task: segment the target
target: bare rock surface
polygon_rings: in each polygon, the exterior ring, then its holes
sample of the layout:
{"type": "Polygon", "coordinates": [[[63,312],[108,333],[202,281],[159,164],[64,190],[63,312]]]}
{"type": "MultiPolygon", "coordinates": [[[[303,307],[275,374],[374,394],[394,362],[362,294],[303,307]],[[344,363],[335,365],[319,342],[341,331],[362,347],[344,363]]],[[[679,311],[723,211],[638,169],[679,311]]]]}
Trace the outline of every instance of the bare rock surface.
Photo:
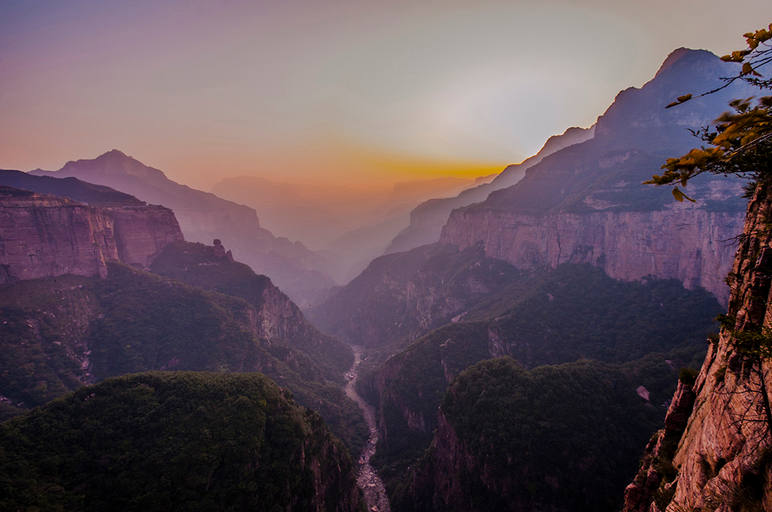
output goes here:
{"type": "MultiPolygon", "coordinates": [[[[693,408],[675,450],[670,457],[664,456],[656,443],[648,447],[638,474],[626,491],[625,511],[674,512],[685,510],[720,511],[745,511],[772,510],[772,425],[770,420],[769,391],[772,386],[772,361],[739,352],[737,348],[738,340],[744,333],[763,332],[772,325],[772,307],[770,303],[770,275],[772,271],[772,235],[768,229],[772,208],[768,188],[762,185],[757,188],[749,204],[745,227],[730,276],[731,294],[726,326],[711,346],[693,388],[695,399],[693,408]]],[[[680,387],[673,404],[680,403],[686,391],[680,387]]],[[[665,424],[675,421],[672,407],[665,424]]]]}
{"type": "Polygon", "coordinates": [[[106,261],[116,261],[146,267],[165,245],[182,239],[182,233],[172,211],[158,205],[96,207],[55,196],[37,194],[8,187],[0,187],[0,268],[0,283],[23,279],[30,279],[68,274],[87,276],[106,275],[106,261]]]}

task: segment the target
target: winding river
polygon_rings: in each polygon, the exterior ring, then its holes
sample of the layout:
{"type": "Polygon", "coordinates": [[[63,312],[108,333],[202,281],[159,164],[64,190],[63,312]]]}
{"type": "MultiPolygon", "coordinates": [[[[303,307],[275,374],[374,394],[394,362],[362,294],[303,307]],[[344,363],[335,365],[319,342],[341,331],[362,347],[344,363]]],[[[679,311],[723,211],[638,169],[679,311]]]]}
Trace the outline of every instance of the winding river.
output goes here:
{"type": "Polygon", "coordinates": [[[368,440],[358,460],[359,468],[356,482],[363,492],[369,512],[390,512],[390,507],[387,495],[382,481],[370,463],[371,458],[375,454],[378,437],[374,408],[363,399],[356,391],[356,385],[359,374],[359,367],[362,360],[363,350],[362,346],[352,346],[355,359],[352,367],[346,375],[348,381],[345,387],[345,392],[347,396],[356,402],[362,411],[369,430],[368,440]]]}

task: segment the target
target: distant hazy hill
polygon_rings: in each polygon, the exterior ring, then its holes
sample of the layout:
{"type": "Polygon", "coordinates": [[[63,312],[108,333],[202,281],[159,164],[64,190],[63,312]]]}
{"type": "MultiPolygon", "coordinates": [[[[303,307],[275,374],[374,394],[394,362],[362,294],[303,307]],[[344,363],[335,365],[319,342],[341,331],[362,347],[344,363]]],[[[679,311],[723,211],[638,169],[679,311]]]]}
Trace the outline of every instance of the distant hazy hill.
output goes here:
{"type": "Polygon", "coordinates": [[[470,248],[460,252],[456,247],[433,244],[402,253],[383,256],[373,261],[361,274],[323,303],[309,312],[310,318],[324,331],[334,335],[349,343],[375,347],[414,339],[429,330],[447,322],[454,316],[464,312],[492,293],[506,286],[519,276],[518,270],[505,262],[483,257],[482,249],[470,248]]]}
{"type": "Polygon", "coordinates": [[[138,374],[109,380],[84,389],[0,426],[0,507],[4,510],[123,510],[127,511],[184,510],[280,510],[361,511],[354,467],[343,445],[332,437],[317,414],[299,407],[284,391],[262,375],[175,372],[138,374]]]}
{"type": "Polygon", "coordinates": [[[400,232],[391,242],[386,250],[386,253],[400,252],[438,241],[440,237],[441,230],[452,210],[458,208],[482,201],[493,191],[513,185],[523,177],[527,169],[539,162],[545,157],[566,147],[583,142],[592,138],[595,126],[588,128],[570,127],[563,134],[550,137],[538,153],[519,164],[510,165],[494,178],[463,191],[455,197],[442,197],[442,190],[435,191],[435,198],[425,201],[413,210],[410,215],[410,225],[400,232]]]}
{"type": "MultiPolygon", "coordinates": [[[[361,271],[373,258],[380,256],[396,234],[407,226],[410,211],[419,203],[435,195],[453,195],[474,184],[476,180],[453,177],[397,182],[392,187],[358,186],[341,183],[303,184],[278,182],[256,176],[242,176],[224,179],[213,187],[213,191],[220,196],[255,208],[263,224],[273,230],[302,241],[327,255],[335,279],[343,284],[361,271]]],[[[487,176],[483,181],[493,179],[487,176]]]]}
{"type": "Polygon", "coordinates": [[[112,150],[95,159],[71,161],[58,171],[34,170],[31,174],[56,177],[76,177],[88,182],[107,186],[132,195],[151,204],[160,204],[173,209],[187,241],[210,243],[217,237],[235,252],[236,257],[253,267],[257,272],[268,275],[286,292],[301,304],[312,301],[334,284],[324,271],[324,260],[300,243],[277,237],[260,225],[255,211],[251,208],[222,199],[213,194],[200,191],[170,180],[160,170],[147,166],[117,150],[112,150]]]}

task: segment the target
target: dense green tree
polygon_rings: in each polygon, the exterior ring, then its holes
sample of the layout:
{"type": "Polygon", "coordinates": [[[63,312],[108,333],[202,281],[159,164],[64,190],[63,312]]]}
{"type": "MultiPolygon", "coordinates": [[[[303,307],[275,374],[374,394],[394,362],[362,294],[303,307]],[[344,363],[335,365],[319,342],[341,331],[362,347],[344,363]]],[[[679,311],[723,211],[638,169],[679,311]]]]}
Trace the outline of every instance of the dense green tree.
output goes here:
{"type": "Polygon", "coordinates": [[[196,372],[151,372],[113,378],[75,392],[0,425],[0,510],[90,510],[193,511],[257,510],[270,511],[306,510],[358,511],[358,493],[355,482],[355,468],[345,448],[329,432],[319,415],[298,405],[289,394],[263,375],[196,372]]]}

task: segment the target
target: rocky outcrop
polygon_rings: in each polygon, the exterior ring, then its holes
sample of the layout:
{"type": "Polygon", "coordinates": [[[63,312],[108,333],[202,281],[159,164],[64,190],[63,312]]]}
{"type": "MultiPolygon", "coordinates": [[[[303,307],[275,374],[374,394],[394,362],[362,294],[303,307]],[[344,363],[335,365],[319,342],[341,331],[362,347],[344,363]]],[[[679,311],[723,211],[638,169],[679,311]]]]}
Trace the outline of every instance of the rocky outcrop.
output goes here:
{"type": "Polygon", "coordinates": [[[654,434],[647,444],[641,466],[633,481],[625,490],[625,511],[630,512],[648,512],[652,501],[656,504],[663,505],[672,497],[674,469],[672,463],[675,450],[683,433],[694,405],[695,395],[692,389],[693,382],[679,382],[673,399],[668,409],[665,419],[665,427],[654,434]]]}
{"type": "Polygon", "coordinates": [[[55,196],[42,195],[3,186],[0,190],[0,267],[4,268],[0,276],[0,282],[71,274],[87,276],[105,275],[107,261],[121,261],[131,265],[147,266],[155,255],[168,243],[182,239],[182,235],[172,211],[159,206],[118,206],[102,208],[91,206],[55,196]]]}
{"type": "Polygon", "coordinates": [[[141,207],[113,207],[105,209],[107,216],[111,218],[113,223],[119,260],[124,263],[147,267],[163,248],[169,244],[183,239],[182,233],[171,210],[162,206],[149,205],[141,207]]]}
{"type": "Polygon", "coordinates": [[[690,510],[740,512],[772,509],[772,417],[769,404],[772,385],[772,363],[771,359],[737,348],[746,343],[769,344],[769,329],[772,325],[772,304],[770,300],[772,265],[772,234],[768,228],[772,215],[772,206],[768,185],[758,185],[749,205],[744,230],[729,279],[731,294],[725,325],[710,347],[704,363],[693,387],[696,397],[693,409],[672,458],[672,470],[669,474],[651,461],[657,459],[657,446],[649,447],[638,475],[626,492],[626,511],[644,510],[651,512],[690,510]],[[657,486],[645,484],[658,480],[657,486]]]}

